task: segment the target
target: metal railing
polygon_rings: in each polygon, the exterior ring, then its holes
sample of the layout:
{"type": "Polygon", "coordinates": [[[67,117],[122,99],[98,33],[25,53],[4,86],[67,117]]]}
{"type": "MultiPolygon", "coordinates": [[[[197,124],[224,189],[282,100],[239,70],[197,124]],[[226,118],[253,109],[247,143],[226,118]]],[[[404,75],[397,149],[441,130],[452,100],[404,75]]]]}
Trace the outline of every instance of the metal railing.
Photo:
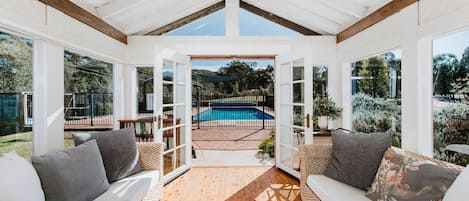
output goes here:
{"type": "Polygon", "coordinates": [[[64,111],[65,123],[66,128],[70,129],[87,127],[94,128],[112,128],[113,120],[113,93],[68,93],[64,95],[64,103],[65,107],[64,111]]]}
{"type": "Polygon", "coordinates": [[[274,96],[262,95],[228,96],[224,97],[197,94],[193,99],[192,108],[192,116],[193,128],[237,128],[260,129],[273,128],[275,125],[274,100],[274,96]]]}

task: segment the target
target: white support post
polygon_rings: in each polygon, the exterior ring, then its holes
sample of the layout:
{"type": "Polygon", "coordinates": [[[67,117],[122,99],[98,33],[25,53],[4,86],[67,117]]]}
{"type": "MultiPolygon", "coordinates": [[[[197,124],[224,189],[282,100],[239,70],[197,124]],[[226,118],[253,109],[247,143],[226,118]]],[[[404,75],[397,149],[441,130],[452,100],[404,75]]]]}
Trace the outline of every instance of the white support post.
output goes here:
{"type": "Polygon", "coordinates": [[[124,85],[123,80],[124,82],[123,75],[123,65],[119,63],[114,63],[113,66],[113,129],[115,130],[119,129],[120,125],[118,120],[123,118],[124,112],[124,85]]]}
{"type": "Polygon", "coordinates": [[[352,88],[351,84],[352,80],[351,78],[352,68],[351,63],[345,63],[340,67],[342,67],[341,72],[342,70],[342,106],[343,110],[342,117],[342,128],[352,130],[352,103],[351,105],[352,99],[352,88]]]}
{"type": "Polygon", "coordinates": [[[233,37],[239,36],[239,18],[240,0],[226,0],[225,3],[225,30],[225,35],[228,36],[235,36],[233,37]]]}
{"type": "Polygon", "coordinates": [[[64,48],[51,43],[35,39],[33,47],[33,115],[33,155],[39,155],[54,151],[62,150],[64,147],[64,48]]]}

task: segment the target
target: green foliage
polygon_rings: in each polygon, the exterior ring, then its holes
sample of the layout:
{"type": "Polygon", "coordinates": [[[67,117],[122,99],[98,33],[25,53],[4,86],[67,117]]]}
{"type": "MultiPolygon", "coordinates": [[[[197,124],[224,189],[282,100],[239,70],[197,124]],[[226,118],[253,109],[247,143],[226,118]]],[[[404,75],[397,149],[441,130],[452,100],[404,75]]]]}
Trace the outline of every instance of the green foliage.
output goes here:
{"type": "Polygon", "coordinates": [[[272,136],[268,138],[263,140],[259,145],[259,150],[260,148],[263,153],[269,153],[270,157],[274,157],[275,155],[275,130],[272,130],[272,136]]]}
{"type": "Polygon", "coordinates": [[[328,74],[328,70],[327,66],[314,66],[313,69],[313,82],[314,80],[313,89],[313,97],[327,97],[327,88],[328,74]]]}
{"type": "Polygon", "coordinates": [[[319,97],[314,99],[313,109],[313,113],[317,116],[327,116],[332,119],[337,119],[335,118],[341,117],[340,116],[342,112],[342,108],[338,107],[334,101],[330,98],[326,97],[319,97]]]}
{"type": "MultiPolygon", "coordinates": [[[[447,95],[451,94],[452,88],[452,84],[456,78],[456,74],[455,72],[458,67],[458,61],[456,56],[452,54],[442,54],[434,57],[433,62],[434,63],[433,72],[434,94],[447,95]]],[[[463,73],[462,71],[458,74],[463,73]]]]}
{"type": "Polygon", "coordinates": [[[358,81],[359,91],[362,93],[368,94],[374,97],[387,97],[388,95],[389,79],[387,62],[385,60],[384,56],[379,56],[375,57],[372,57],[364,60],[360,70],[357,75],[363,78],[358,81]]]}
{"type": "Polygon", "coordinates": [[[385,132],[392,128],[393,138],[393,146],[400,147],[401,141],[400,142],[401,134],[401,113],[400,100],[392,99],[388,99],[374,98],[366,94],[356,94],[352,96],[352,107],[353,111],[352,115],[353,129],[356,131],[366,133],[381,132],[385,132]]]}
{"type": "Polygon", "coordinates": [[[12,93],[16,92],[32,92],[32,54],[32,41],[27,39],[12,35],[1,32],[0,33],[0,92],[12,93]]]}

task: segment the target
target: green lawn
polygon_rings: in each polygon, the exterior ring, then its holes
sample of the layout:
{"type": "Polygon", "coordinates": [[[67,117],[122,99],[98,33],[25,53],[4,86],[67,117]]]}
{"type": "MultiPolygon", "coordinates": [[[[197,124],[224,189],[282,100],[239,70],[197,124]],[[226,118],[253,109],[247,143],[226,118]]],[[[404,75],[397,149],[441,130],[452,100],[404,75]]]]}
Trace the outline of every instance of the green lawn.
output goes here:
{"type": "MultiPolygon", "coordinates": [[[[1,154],[10,152],[14,150],[18,155],[27,159],[31,159],[30,158],[32,154],[32,132],[25,132],[21,133],[13,134],[5,136],[0,136],[0,156],[1,154]]],[[[69,148],[74,146],[74,143],[72,138],[72,134],[78,132],[71,132],[67,131],[65,132],[64,133],[64,146],[65,148],[69,148]]]]}

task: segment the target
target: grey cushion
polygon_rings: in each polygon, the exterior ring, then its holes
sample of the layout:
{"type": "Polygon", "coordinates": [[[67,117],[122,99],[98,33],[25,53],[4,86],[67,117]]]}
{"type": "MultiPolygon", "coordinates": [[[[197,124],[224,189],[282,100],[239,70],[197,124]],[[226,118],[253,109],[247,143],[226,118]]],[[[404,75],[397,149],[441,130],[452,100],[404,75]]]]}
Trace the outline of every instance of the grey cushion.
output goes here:
{"type": "Polygon", "coordinates": [[[109,187],[104,168],[103,163],[96,141],[93,140],[76,147],[62,151],[41,156],[32,156],[32,163],[40,178],[42,187],[45,194],[46,201],[88,201],[94,199],[106,191],[109,187]]]}
{"type": "Polygon", "coordinates": [[[105,169],[108,180],[111,183],[136,173],[142,171],[139,159],[135,138],[134,129],[132,128],[127,128],[114,131],[89,134],[78,134],[72,135],[76,146],[92,139],[96,140],[103,159],[105,169]]]}
{"type": "Polygon", "coordinates": [[[326,168],[325,175],[339,181],[364,190],[371,186],[382,158],[385,152],[391,145],[392,141],[390,132],[382,133],[375,133],[365,134],[338,130],[332,132],[332,138],[333,146],[332,159],[326,168]]]}

